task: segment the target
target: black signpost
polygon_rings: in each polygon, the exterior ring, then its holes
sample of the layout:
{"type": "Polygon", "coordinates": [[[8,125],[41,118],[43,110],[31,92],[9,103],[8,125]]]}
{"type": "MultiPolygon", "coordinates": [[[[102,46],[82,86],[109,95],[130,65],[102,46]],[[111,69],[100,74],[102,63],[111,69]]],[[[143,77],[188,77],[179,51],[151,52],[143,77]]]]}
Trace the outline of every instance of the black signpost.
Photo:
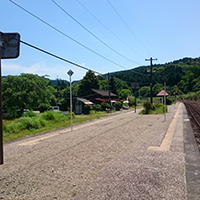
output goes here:
{"type": "Polygon", "coordinates": [[[19,56],[19,51],[20,35],[17,33],[4,33],[0,32],[0,165],[4,163],[3,150],[3,127],[2,106],[2,86],[1,65],[1,59],[5,59],[16,58],[19,56]]]}
{"type": "Polygon", "coordinates": [[[134,89],[135,93],[134,91],[135,95],[135,114],[136,112],[136,103],[137,105],[136,100],[136,90],[139,89],[140,89],[139,83],[135,82],[132,82],[131,84],[131,88],[134,89]]]}

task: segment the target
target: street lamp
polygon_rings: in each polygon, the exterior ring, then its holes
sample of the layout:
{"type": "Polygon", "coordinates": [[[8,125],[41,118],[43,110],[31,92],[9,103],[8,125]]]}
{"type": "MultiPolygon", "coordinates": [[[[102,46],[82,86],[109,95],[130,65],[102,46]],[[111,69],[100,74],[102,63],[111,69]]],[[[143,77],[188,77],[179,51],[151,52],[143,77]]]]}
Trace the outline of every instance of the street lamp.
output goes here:
{"type": "Polygon", "coordinates": [[[73,129],[73,125],[72,112],[72,95],[71,82],[71,77],[74,73],[71,69],[66,73],[69,75],[70,79],[70,105],[71,119],[71,132],[73,129]]]}

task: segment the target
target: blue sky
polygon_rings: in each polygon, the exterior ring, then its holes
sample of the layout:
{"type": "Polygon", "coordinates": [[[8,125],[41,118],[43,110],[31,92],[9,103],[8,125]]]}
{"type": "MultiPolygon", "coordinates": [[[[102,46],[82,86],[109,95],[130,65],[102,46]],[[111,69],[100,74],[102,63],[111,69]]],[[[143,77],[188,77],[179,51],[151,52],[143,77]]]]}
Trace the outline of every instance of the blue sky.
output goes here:
{"type": "MultiPolygon", "coordinates": [[[[162,64],[186,57],[190,57],[194,58],[200,56],[200,28],[199,24],[200,16],[200,0],[108,0],[53,0],[82,25],[94,35],[95,37],[90,34],[73,20],[68,15],[55,5],[52,0],[12,0],[60,31],[65,34],[65,36],[24,11],[8,0],[2,0],[0,16],[1,18],[0,31],[5,33],[18,32],[22,40],[71,61],[101,73],[105,73],[130,69],[140,66],[146,66],[150,63],[144,60],[151,57],[159,59],[154,64],[162,64]],[[84,47],[69,39],[66,35],[72,38],[86,47],[84,47]],[[102,56],[99,56],[87,49],[88,48],[102,56]],[[121,20],[113,9],[113,6],[121,18],[121,20]]],[[[16,59],[2,59],[2,75],[18,75],[21,73],[30,73],[42,75],[49,75],[51,79],[59,78],[69,80],[67,72],[70,68],[74,73],[71,80],[78,80],[83,78],[87,71],[59,60],[20,43],[20,56],[16,59]]]]}

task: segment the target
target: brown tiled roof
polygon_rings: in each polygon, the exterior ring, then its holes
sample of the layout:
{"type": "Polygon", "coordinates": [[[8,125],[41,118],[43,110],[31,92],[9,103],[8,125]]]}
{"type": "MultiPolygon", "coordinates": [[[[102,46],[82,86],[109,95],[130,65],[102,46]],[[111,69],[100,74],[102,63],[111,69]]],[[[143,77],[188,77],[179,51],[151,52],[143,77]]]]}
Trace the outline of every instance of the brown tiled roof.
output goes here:
{"type": "MultiPolygon", "coordinates": [[[[108,90],[100,90],[96,89],[92,89],[90,90],[102,96],[109,96],[108,90]]],[[[111,92],[110,91],[110,95],[116,97],[117,97],[117,95],[111,92]]]]}

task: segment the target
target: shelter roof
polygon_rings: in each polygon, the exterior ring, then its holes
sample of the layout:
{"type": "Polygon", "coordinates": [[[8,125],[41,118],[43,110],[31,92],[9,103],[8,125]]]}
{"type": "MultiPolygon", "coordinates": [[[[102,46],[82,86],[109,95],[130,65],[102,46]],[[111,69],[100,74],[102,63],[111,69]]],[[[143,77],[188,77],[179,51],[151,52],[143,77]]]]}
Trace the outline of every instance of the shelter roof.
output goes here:
{"type": "Polygon", "coordinates": [[[161,90],[157,95],[158,97],[169,96],[169,95],[165,90],[161,90]]]}
{"type": "Polygon", "coordinates": [[[83,102],[85,104],[94,104],[88,100],[83,98],[78,98],[77,96],[77,100],[83,102]]]}

